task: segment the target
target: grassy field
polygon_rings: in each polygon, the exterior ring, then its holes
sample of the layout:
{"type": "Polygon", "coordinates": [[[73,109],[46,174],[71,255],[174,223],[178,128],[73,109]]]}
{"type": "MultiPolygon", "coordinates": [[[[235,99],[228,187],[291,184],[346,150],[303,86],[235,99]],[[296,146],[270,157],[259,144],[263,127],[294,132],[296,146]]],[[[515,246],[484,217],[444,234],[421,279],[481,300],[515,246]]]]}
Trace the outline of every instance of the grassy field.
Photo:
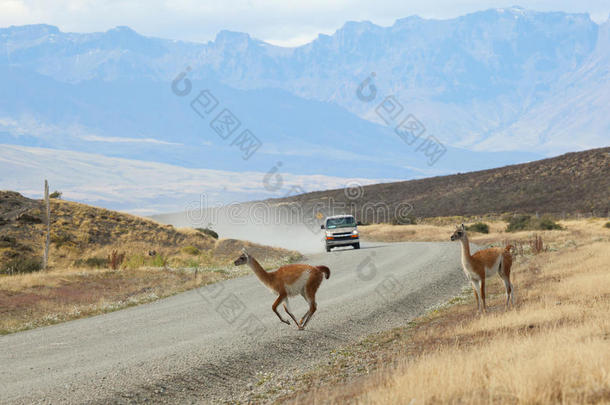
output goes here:
{"type": "MultiPolygon", "coordinates": [[[[549,248],[537,253],[526,248],[533,239],[534,232],[505,233],[506,222],[490,223],[490,234],[471,236],[479,244],[508,240],[522,246],[513,269],[513,279],[516,289],[517,308],[506,313],[503,308],[503,289],[497,276],[488,286],[489,314],[479,317],[471,291],[465,290],[462,295],[397,329],[375,335],[329,354],[329,361],[313,371],[286,382],[294,388],[289,397],[275,398],[272,391],[259,393],[259,398],[272,402],[328,404],[350,403],[361,404],[401,404],[470,403],[557,404],[610,403],[610,229],[603,227],[607,220],[588,219],[560,222],[564,230],[536,232],[549,248]]],[[[374,226],[362,228],[369,237],[378,234],[391,240],[446,240],[453,229],[451,225],[430,225],[408,226],[374,226]]]]}
{"type": "Polygon", "coordinates": [[[514,245],[525,253],[529,252],[529,243],[535,235],[541,237],[545,245],[550,250],[557,250],[580,243],[584,240],[591,241],[607,237],[609,233],[605,227],[606,220],[595,218],[577,220],[557,221],[564,229],[560,230],[547,230],[506,232],[507,222],[501,220],[497,217],[477,217],[476,219],[460,217],[448,217],[444,218],[432,218],[426,219],[416,225],[399,225],[377,224],[358,227],[363,240],[387,242],[420,241],[448,241],[456,226],[462,223],[466,225],[481,221],[489,225],[489,233],[468,232],[470,242],[483,246],[503,246],[509,243],[514,245]]]}
{"type": "Polygon", "coordinates": [[[0,335],[116,310],[151,301],[210,283],[247,274],[249,269],[231,265],[242,247],[247,247],[250,252],[260,258],[264,267],[273,268],[300,258],[300,253],[231,239],[216,239],[193,229],[177,229],[147,219],[67,201],[52,200],[51,242],[49,268],[45,272],[29,265],[39,265],[44,241],[44,225],[41,202],[24,198],[16,193],[0,192],[0,335]],[[113,252],[122,257],[113,267],[110,261],[113,252]]]}

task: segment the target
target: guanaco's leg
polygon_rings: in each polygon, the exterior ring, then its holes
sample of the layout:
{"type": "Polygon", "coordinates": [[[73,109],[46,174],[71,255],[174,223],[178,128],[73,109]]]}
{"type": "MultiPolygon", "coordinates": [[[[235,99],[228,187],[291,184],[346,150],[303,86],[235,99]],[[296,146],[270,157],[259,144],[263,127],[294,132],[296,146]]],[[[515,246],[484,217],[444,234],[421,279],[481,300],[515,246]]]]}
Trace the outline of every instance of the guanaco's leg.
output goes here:
{"type": "Polygon", "coordinates": [[[302,329],[304,329],[307,324],[316,310],[317,308],[317,306],[315,300],[312,300],[310,303],[310,307],[306,315],[307,316],[304,322],[303,321],[300,327],[302,329]]]}
{"type": "MultiPolygon", "coordinates": [[[[302,317],[298,324],[300,329],[301,328],[302,328],[304,322],[308,316],[310,312],[309,308],[304,315],[302,317]]],[[[310,307],[311,309],[311,306],[310,307]]]]}
{"type": "Polygon", "coordinates": [[[506,292],[506,296],[505,309],[508,310],[510,305],[509,306],[512,291],[511,284],[508,278],[504,277],[502,277],[505,287],[506,292]]]}
{"type": "Polygon", "coordinates": [[[296,319],[294,315],[290,312],[289,307],[288,299],[286,299],[283,304],[285,310],[288,315],[290,316],[297,326],[299,326],[299,324],[296,319]]]}
{"type": "Polygon", "coordinates": [[[473,290],[477,307],[477,312],[479,312],[481,311],[480,302],[479,295],[480,297],[479,290],[478,281],[472,280],[471,283],[473,290]]]}
{"type": "Polygon", "coordinates": [[[509,298],[513,308],[514,308],[514,287],[511,282],[510,278],[512,263],[512,257],[509,253],[505,253],[503,259],[503,263],[501,269],[502,271],[501,276],[505,284],[506,291],[507,295],[506,308],[509,309],[509,298]]]}
{"type": "MultiPolygon", "coordinates": [[[[304,315],[302,317],[298,323],[299,328],[301,329],[304,322],[308,316],[310,311],[309,308],[304,315]]],[[[310,300],[306,293],[306,291],[305,290],[302,294],[303,298],[305,299],[308,304],[310,304],[310,300]]],[[[311,305],[310,306],[311,308],[311,305]]]]}
{"type": "Polygon", "coordinates": [[[277,308],[281,302],[282,303],[286,298],[286,293],[284,293],[279,295],[272,306],[272,308],[275,313],[281,321],[281,322],[285,323],[289,325],[290,324],[288,320],[283,319],[277,310],[277,308]]]}
{"type": "Polygon", "coordinates": [[[485,278],[482,278],[481,281],[481,291],[480,291],[482,302],[482,312],[484,313],[486,312],[485,293],[485,278]]]}
{"type": "Polygon", "coordinates": [[[301,321],[300,328],[304,329],[307,324],[316,310],[317,308],[315,297],[317,290],[321,284],[323,275],[319,272],[315,277],[311,277],[305,288],[305,292],[304,297],[310,305],[309,309],[301,321]]]}

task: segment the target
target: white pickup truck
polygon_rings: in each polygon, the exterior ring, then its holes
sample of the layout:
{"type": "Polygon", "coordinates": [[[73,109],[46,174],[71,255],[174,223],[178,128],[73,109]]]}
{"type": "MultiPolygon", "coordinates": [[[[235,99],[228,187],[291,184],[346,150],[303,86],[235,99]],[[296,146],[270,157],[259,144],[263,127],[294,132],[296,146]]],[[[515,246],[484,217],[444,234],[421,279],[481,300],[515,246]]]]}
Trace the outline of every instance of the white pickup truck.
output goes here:
{"type": "Polygon", "coordinates": [[[325,229],[325,243],[326,251],[330,252],[333,247],[353,246],[355,250],[360,248],[359,235],[355,218],[351,215],[336,215],[325,218],[325,225],[321,225],[321,229],[325,229]]]}

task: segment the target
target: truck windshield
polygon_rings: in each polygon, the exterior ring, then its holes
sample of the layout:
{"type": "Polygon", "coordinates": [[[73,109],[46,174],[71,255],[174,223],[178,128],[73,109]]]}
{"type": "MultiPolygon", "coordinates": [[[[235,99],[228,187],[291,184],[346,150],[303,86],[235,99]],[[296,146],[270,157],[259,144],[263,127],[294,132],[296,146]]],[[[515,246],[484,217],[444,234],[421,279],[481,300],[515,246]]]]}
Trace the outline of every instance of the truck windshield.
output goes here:
{"type": "Polygon", "coordinates": [[[332,229],[340,227],[352,227],[356,226],[356,223],[354,217],[342,217],[338,218],[331,218],[327,220],[326,224],[326,228],[328,229],[332,229]]]}

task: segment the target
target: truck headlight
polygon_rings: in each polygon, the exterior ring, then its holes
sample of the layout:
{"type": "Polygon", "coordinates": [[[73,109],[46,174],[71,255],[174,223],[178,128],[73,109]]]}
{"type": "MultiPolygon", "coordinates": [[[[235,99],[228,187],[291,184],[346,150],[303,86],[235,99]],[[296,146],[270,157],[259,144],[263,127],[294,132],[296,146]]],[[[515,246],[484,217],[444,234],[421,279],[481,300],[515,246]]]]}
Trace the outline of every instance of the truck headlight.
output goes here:
{"type": "Polygon", "coordinates": [[[354,235],[358,235],[358,230],[353,230],[352,233],[354,235]]]}

